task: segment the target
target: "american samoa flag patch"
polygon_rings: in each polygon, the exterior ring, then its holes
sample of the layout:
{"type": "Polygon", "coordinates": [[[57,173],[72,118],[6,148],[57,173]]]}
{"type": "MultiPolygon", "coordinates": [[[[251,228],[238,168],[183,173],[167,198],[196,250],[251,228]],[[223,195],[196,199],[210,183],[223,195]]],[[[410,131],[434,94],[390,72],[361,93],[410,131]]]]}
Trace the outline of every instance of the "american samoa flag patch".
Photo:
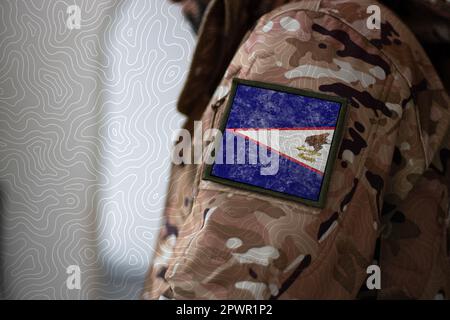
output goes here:
{"type": "Polygon", "coordinates": [[[216,141],[213,161],[205,167],[203,178],[226,185],[296,201],[318,207],[324,207],[328,184],[340,141],[346,114],[346,99],[325,94],[272,84],[238,79],[234,79],[227,104],[220,126],[220,140],[216,141]]]}

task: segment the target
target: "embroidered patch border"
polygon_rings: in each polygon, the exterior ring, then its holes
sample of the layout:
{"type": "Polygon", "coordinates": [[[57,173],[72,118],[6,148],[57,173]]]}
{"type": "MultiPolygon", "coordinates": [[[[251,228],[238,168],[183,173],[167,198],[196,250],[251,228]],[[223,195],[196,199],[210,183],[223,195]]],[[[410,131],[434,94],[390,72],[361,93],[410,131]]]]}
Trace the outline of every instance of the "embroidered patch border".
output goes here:
{"type": "MultiPolygon", "coordinates": [[[[288,193],[265,188],[248,182],[237,181],[214,174],[215,165],[219,166],[214,160],[213,164],[206,165],[203,174],[203,179],[230,186],[275,197],[302,203],[310,206],[322,208],[325,206],[327,193],[333,167],[336,160],[337,152],[341,142],[347,113],[347,99],[317,92],[299,89],[277,84],[233,78],[232,84],[228,101],[225,107],[224,113],[220,121],[219,129],[225,138],[225,131],[230,130],[236,132],[249,129],[233,129],[227,128],[227,124],[234,105],[238,89],[242,86],[252,88],[273,91],[280,93],[285,93],[290,96],[294,95],[320,103],[324,103],[328,102],[335,106],[339,105],[339,109],[336,113],[335,123],[328,153],[326,157],[325,168],[320,172],[322,177],[319,189],[318,194],[314,199],[288,193]]],[[[324,128],[331,130],[329,127],[318,127],[310,130],[314,130],[323,129],[319,132],[326,132],[324,128]]],[[[309,166],[310,171],[316,169],[309,166]]],[[[260,128],[266,130],[271,130],[266,128],[260,128]]],[[[247,136],[247,140],[252,140],[247,136]]],[[[306,108],[303,104],[301,107],[306,108]]],[[[253,130],[259,130],[258,128],[253,130]]],[[[291,158],[290,160],[296,160],[291,158]]]]}

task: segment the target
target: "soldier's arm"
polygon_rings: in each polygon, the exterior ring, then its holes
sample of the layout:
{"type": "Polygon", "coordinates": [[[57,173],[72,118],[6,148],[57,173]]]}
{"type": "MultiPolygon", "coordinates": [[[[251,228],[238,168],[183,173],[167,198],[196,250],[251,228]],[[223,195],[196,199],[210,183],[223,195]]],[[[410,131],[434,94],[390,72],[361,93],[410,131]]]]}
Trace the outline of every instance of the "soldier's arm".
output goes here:
{"type": "MultiPolygon", "coordinates": [[[[242,45],[233,59],[216,94],[202,117],[205,129],[218,127],[228,101],[232,79],[237,78],[281,85],[336,96],[347,100],[349,107],[336,159],[330,166],[331,176],[324,206],[320,208],[202,179],[205,166],[200,166],[194,188],[195,192],[191,212],[181,230],[165,277],[171,288],[164,295],[175,298],[269,299],[286,298],[354,298],[366,276],[366,267],[371,264],[376,241],[382,229],[381,220],[384,197],[387,191],[398,206],[406,200],[419,181],[438,149],[448,124],[448,104],[431,93],[428,98],[440,116],[433,128],[422,126],[431,124],[424,116],[425,109],[418,109],[416,101],[420,75],[408,78],[407,70],[411,71],[413,60],[393,61],[380,49],[387,44],[372,41],[333,11],[320,10],[293,4],[278,9],[262,18],[242,45]],[[406,160],[394,173],[392,166],[399,151],[406,160]],[[219,99],[226,100],[217,108],[212,108],[219,99]]],[[[401,43],[392,33],[388,42],[409,53],[408,43],[401,43]]],[[[362,8],[353,11],[355,25],[366,15],[362,8]]]]}

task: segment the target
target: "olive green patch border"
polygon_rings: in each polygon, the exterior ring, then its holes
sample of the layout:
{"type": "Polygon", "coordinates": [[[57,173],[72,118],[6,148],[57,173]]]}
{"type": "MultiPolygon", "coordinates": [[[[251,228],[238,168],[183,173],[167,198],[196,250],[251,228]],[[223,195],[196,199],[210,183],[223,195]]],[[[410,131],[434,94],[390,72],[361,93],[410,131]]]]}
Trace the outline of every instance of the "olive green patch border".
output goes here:
{"type": "Polygon", "coordinates": [[[345,122],[347,113],[347,99],[316,92],[299,89],[281,85],[256,81],[233,78],[232,85],[230,91],[230,95],[228,100],[218,129],[224,134],[226,125],[233,103],[236,92],[239,85],[243,85],[267,89],[294,94],[330,101],[338,102],[341,106],[335,128],[329,152],[320,190],[319,197],[316,201],[263,188],[247,184],[226,179],[212,175],[212,170],[215,163],[206,165],[203,174],[203,179],[208,180],[229,186],[256,192],[305,204],[313,207],[324,208],[326,201],[326,197],[333,168],[342,137],[345,122]]]}

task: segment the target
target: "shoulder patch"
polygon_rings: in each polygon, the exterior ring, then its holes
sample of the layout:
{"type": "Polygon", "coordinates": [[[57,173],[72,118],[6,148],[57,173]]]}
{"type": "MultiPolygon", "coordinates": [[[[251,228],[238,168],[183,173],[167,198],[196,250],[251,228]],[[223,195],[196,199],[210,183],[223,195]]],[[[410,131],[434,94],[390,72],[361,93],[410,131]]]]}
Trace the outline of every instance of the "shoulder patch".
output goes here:
{"type": "Polygon", "coordinates": [[[222,135],[215,145],[215,157],[213,163],[205,167],[203,179],[235,187],[249,190],[304,203],[311,206],[324,207],[328,183],[340,141],[346,113],[346,100],[342,98],[280,85],[238,79],[234,79],[230,93],[230,97],[219,128],[222,135]]]}

